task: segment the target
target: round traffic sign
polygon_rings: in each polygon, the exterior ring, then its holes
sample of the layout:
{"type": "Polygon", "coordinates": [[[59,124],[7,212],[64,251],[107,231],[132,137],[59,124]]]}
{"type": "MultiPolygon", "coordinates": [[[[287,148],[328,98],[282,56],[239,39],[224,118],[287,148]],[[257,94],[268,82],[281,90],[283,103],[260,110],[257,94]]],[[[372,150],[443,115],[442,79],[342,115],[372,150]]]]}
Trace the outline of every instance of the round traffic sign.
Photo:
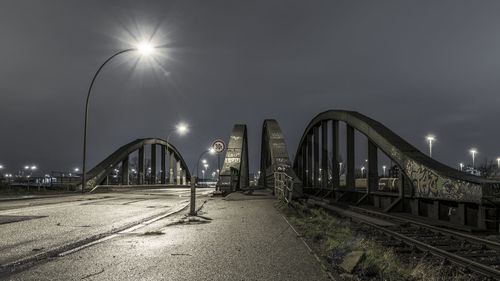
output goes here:
{"type": "Polygon", "coordinates": [[[226,146],[224,142],[225,141],[220,140],[216,140],[212,143],[212,147],[213,149],[216,153],[220,153],[224,151],[226,146]]]}

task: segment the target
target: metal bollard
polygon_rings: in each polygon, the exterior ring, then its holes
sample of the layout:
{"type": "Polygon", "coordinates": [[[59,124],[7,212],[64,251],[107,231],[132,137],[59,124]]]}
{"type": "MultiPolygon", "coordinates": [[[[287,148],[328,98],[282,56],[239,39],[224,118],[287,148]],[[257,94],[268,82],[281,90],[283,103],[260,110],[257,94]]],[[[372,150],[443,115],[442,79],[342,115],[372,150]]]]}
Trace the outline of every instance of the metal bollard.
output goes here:
{"type": "Polygon", "coordinates": [[[197,178],[196,176],[192,176],[191,179],[191,190],[190,207],[190,211],[189,215],[194,216],[196,215],[195,205],[196,195],[196,184],[197,178]]]}

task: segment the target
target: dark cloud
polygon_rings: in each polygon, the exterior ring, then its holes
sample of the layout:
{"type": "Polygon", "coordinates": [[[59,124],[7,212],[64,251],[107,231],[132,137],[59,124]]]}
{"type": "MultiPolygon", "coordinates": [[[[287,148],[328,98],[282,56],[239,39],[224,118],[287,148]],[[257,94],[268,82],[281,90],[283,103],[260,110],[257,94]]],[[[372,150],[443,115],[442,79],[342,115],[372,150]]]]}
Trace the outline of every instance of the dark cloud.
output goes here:
{"type": "Polygon", "coordinates": [[[159,1],[49,1],[8,0],[0,2],[0,131],[0,161],[14,172],[26,163],[37,163],[44,171],[63,170],[80,165],[83,109],[87,87],[95,70],[113,52],[130,46],[130,39],[146,37],[155,32],[155,38],[169,45],[168,59],[158,58],[158,65],[135,63],[134,55],[126,55],[106,67],[97,81],[91,105],[89,159],[93,165],[120,145],[137,138],[158,136],[163,138],[177,121],[185,120],[194,126],[189,137],[172,139],[191,164],[213,138],[227,138],[234,123],[247,123],[249,127],[252,171],[258,168],[262,119],[277,118],[287,138],[290,152],[294,153],[303,129],[314,115],[326,109],[345,109],[356,110],[382,122],[419,148],[426,149],[424,137],[429,131],[437,135],[435,157],[452,166],[469,159],[467,149],[472,145],[478,146],[481,158],[500,155],[498,123],[500,56],[500,22],[498,18],[500,3],[496,1],[159,1]]]}

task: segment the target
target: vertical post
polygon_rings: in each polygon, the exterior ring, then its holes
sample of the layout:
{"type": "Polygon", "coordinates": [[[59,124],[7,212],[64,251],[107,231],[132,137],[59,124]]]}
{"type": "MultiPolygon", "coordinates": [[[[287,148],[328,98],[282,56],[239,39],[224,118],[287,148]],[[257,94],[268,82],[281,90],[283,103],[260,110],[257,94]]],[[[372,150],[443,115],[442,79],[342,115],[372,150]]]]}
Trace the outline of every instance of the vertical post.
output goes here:
{"type": "Polygon", "coordinates": [[[303,170],[302,161],[297,159],[302,159],[302,146],[299,150],[298,154],[296,155],[294,161],[295,159],[294,166],[296,167],[296,171],[295,171],[297,175],[302,176],[303,174],[303,170]]]}
{"type": "Polygon", "coordinates": [[[339,152],[339,125],[338,121],[334,120],[332,120],[332,125],[331,123],[332,129],[332,165],[332,189],[338,188],[340,185],[340,170],[338,158],[339,152]]]}
{"type": "MultiPolygon", "coordinates": [[[[403,171],[400,171],[398,176],[399,178],[399,195],[401,207],[404,212],[405,205],[404,201],[405,193],[405,177],[403,171]]],[[[418,217],[418,209],[419,199],[414,199],[416,203],[416,214],[418,217]]]]}
{"type": "Polygon", "coordinates": [[[174,184],[174,152],[172,151],[170,151],[169,158],[170,162],[169,167],[169,182],[170,184],[174,184]]]}
{"type": "Polygon", "coordinates": [[[138,184],[140,185],[144,184],[145,170],[144,160],[145,156],[144,146],[142,146],[139,148],[138,157],[138,184]]]}
{"type": "Polygon", "coordinates": [[[182,172],[182,185],[187,185],[186,172],[187,171],[183,169],[182,172]]]}
{"type": "Polygon", "coordinates": [[[312,169],[313,169],[312,161],[313,155],[312,136],[312,132],[308,132],[307,137],[306,146],[307,144],[307,166],[306,164],[307,169],[306,170],[307,178],[306,183],[307,181],[307,187],[312,187],[312,181],[313,173],[312,169]]]}
{"type": "Polygon", "coordinates": [[[124,185],[129,185],[129,157],[128,154],[122,162],[121,168],[122,182],[121,184],[124,185]]]}
{"type": "Polygon", "coordinates": [[[157,153],[156,144],[151,144],[151,173],[150,178],[151,184],[156,184],[156,180],[157,164],[157,153]]]}
{"type": "Polygon", "coordinates": [[[346,169],[346,188],[354,190],[355,188],[355,153],[354,132],[354,128],[348,124],[346,124],[346,146],[347,150],[346,169]]]}
{"type": "Polygon", "coordinates": [[[160,183],[162,184],[166,184],[166,177],[167,173],[166,168],[166,146],[161,145],[161,167],[161,174],[160,172],[161,178],[160,183]]]}
{"type": "Polygon", "coordinates": [[[196,184],[197,178],[196,176],[192,176],[191,181],[191,185],[190,204],[190,211],[189,215],[193,216],[196,215],[196,205],[195,207],[196,201],[196,184]]]}
{"type": "Polygon", "coordinates": [[[313,142],[314,148],[313,146],[314,152],[314,156],[313,182],[314,188],[316,188],[320,187],[319,184],[319,171],[320,167],[319,150],[319,125],[318,125],[313,128],[313,142]]]}
{"type": "Polygon", "coordinates": [[[301,150],[301,158],[297,158],[299,159],[297,160],[302,162],[302,175],[301,173],[303,185],[307,185],[307,176],[308,176],[306,172],[308,168],[307,165],[307,137],[305,141],[302,145],[301,150]]]}
{"type": "Polygon", "coordinates": [[[328,126],[328,121],[326,120],[321,122],[321,133],[322,137],[321,146],[321,170],[322,168],[321,177],[321,187],[326,189],[328,186],[328,173],[329,169],[328,164],[328,126]]]}
{"type": "Polygon", "coordinates": [[[376,191],[378,188],[378,149],[376,145],[370,140],[368,140],[368,176],[367,191],[368,195],[371,191],[376,191]]]}
{"type": "Polygon", "coordinates": [[[179,160],[177,158],[176,161],[176,176],[177,180],[176,183],[177,185],[181,185],[182,184],[181,181],[181,164],[179,160]]]}

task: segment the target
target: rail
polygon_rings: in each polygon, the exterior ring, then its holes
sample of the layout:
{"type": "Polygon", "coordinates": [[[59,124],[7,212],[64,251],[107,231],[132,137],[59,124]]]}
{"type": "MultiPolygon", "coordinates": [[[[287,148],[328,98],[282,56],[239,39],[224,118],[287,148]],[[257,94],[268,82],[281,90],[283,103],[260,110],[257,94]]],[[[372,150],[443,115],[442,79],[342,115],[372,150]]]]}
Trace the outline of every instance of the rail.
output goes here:
{"type": "Polygon", "coordinates": [[[274,191],[275,195],[278,199],[278,200],[282,201],[286,204],[289,204],[292,199],[293,189],[293,178],[288,175],[284,172],[274,172],[274,191]]]}

